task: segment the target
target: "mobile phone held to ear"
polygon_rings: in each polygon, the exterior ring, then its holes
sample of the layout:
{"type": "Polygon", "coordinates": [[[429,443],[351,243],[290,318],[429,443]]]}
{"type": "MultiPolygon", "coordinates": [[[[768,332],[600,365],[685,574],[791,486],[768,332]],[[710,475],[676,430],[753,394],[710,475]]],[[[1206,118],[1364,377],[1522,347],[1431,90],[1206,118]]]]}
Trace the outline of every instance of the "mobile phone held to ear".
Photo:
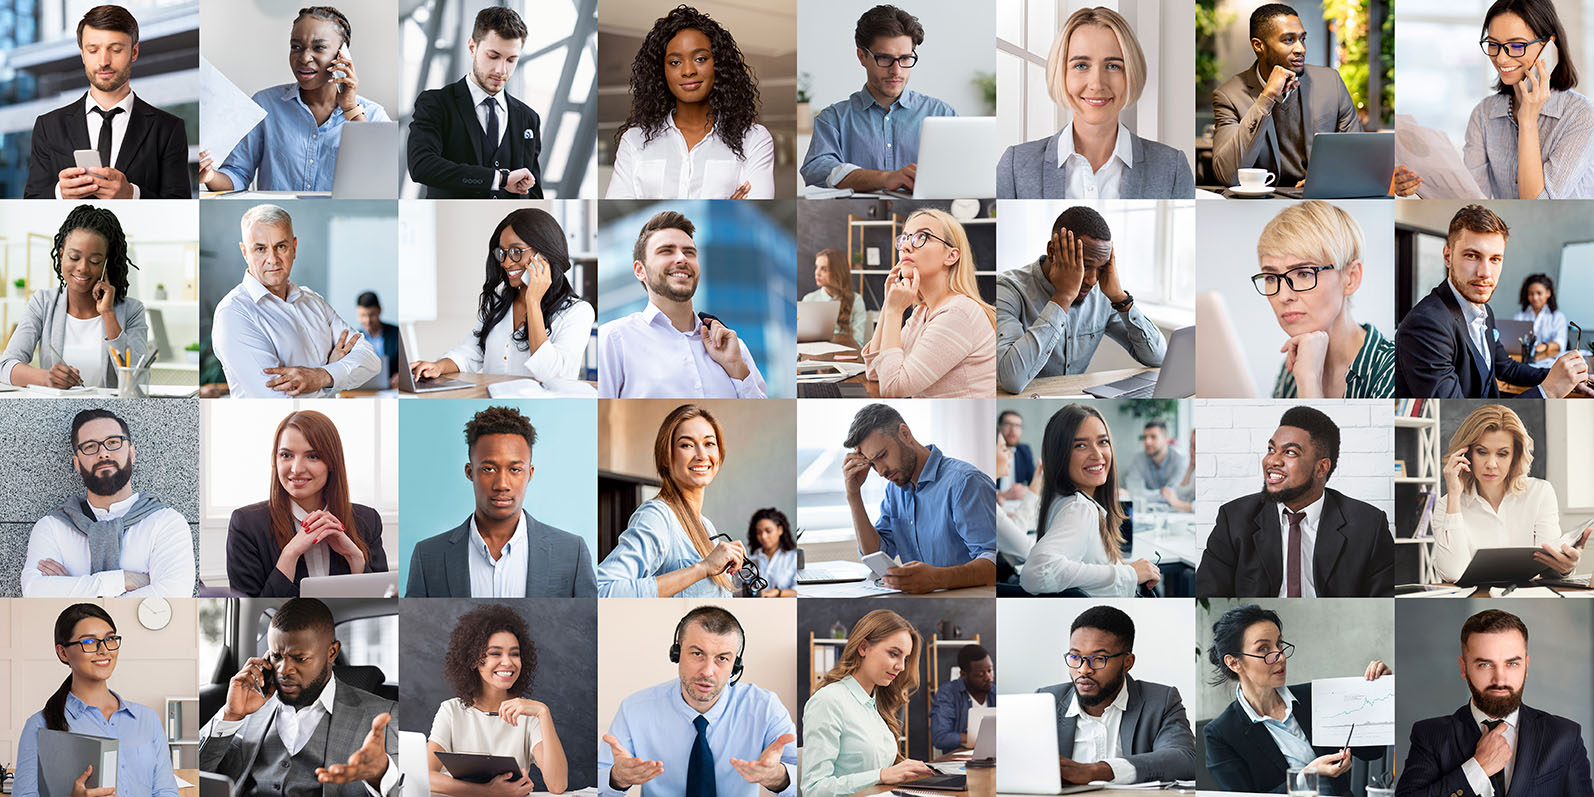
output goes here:
{"type": "MultiPolygon", "coordinates": [[[[1558,49],[1556,44],[1553,40],[1545,43],[1534,63],[1542,62],[1544,66],[1543,76],[1545,81],[1550,80],[1559,62],[1558,49]]],[[[1533,91],[1537,86],[1536,77],[1539,70],[1530,67],[1524,77],[1525,87],[1528,91],[1533,91]]]]}
{"type": "Polygon", "coordinates": [[[97,149],[78,149],[73,152],[75,164],[78,168],[89,169],[99,169],[105,166],[101,163],[100,154],[97,149]]]}
{"type": "Polygon", "coordinates": [[[275,669],[265,668],[261,668],[261,678],[257,688],[262,696],[268,698],[275,692],[277,687],[275,669]]]}
{"type": "MultiPolygon", "coordinates": [[[[339,49],[339,57],[346,61],[352,60],[350,54],[349,46],[345,44],[339,49]]],[[[341,79],[347,77],[347,73],[341,70],[333,69],[331,72],[333,79],[341,79]]],[[[337,92],[341,93],[345,86],[341,83],[337,85],[337,92]]]]}

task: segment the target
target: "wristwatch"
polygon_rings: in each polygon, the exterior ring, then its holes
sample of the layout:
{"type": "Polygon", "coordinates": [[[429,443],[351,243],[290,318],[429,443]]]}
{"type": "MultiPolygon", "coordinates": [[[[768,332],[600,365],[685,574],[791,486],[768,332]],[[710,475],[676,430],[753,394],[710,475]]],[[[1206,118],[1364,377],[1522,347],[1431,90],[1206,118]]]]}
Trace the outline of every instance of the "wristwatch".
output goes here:
{"type": "Polygon", "coordinates": [[[1110,305],[1114,311],[1122,312],[1130,308],[1134,301],[1132,294],[1125,290],[1125,299],[1120,302],[1111,302],[1110,305]]]}
{"type": "Polygon", "coordinates": [[[498,185],[498,190],[508,191],[509,170],[504,168],[499,168],[497,171],[499,176],[498,185]]]}

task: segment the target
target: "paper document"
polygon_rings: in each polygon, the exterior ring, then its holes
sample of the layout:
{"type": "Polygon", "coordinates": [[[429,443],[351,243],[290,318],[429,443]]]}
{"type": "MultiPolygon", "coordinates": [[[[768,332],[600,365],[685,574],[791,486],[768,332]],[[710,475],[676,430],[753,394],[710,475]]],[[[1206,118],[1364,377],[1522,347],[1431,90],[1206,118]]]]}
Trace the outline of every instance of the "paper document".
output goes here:
{"type": "Polygon", "coordinates": [[[200,55],[200,119],[199,126],[200,148],[208,151],[216,167],[220,166],[237,143],[267,115],[266,111],[240,90],[205,58],[200,55]]]}
{"type": "Polygon", "coordinates": [[[494,398],[538,398],[547,397],[596,398],[597,394],[596,388],[591,384],[575,380],[550,380],[543,382],[528,378],[524,379],[492,383],[487,386],[488,394],[494,398]]]}
{"type": "Polygon", "coordinates": [[[856,598],[898,593],[901,591],[881,586],[872,580],[840,583],[816,584],[804,584],[799,582],[797,590],[800,597],[834,598],[856,598]]]}
{"type": "Polygon", "coordinates": [[[819,186],[812,186],[804,185],[800,190],[801,197],[808,199],[824,199],[849,197],[853,195],[852,189],[844,188],[834,188],[819,186]]]}
{"type": "Polygon", "coordinates": [[[1487,198],[1466,167],[1458,150],[1445,132],[1421,126],[1412,116],[1396,114],[1396,163],[1407,167],[1421,176],[1422,182],[1416,193],[1424,199],[1482,199],[1487,198]]]}
{"type": "Polygon", "coordinates": [[[1386,675],[1370,682],[1360,676],[1312,680],[1312,745],[1336,749],[1346,746],[1347,736],[1354,730],[1349,746],[1383,746],[1395,744],[1395,680],[1393,675],[1386,675]]]}
{"type": "Polygon", "coordinates": [[[820,356],[828,354],[852,351],[849,347],[825,341],[817,341],[797,344],[797,353],[801,356],[820,356]]]}
{"type": "Polygon", "coordinates": [[[1490,596],[1494,598],[1556,598],[1560,594],[1548,587],[1523,587],[1512,589],[1508,587],[1490,587],[1490,596]]]}

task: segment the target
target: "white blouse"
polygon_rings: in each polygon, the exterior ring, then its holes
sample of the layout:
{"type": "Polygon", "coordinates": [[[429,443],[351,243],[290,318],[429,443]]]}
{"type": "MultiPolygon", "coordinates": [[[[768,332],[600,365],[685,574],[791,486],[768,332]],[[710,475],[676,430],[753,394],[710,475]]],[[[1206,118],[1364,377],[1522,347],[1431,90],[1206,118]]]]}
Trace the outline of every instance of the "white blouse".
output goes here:
{"type": "Polygon", "coordinates": [[[743,182],[751,184],[747,199],[772,199],[774,195],[773,160],[773,138],[764,126],[753,124],[744,135],[742,143],[743,157],[739,158],[713,128],[698,144],[689,148],[684,136],[676,126],[673,111],[664,129],[647,142],[645,131],[634,127],[627,130],[619,144],[606,199],[728,199],[743,182]]]}
{"type": "Polygon", "coordinates": [[[505,756],[512,757],[523,770],[529,770],[534,762],[532,751],[542,740],[539,719],[530,715],[521,715],[513,727],[498,716],[490,716],[478,709],[465,706],[458,697],[443,701],[435,715],[429,738],[447,752],[505,756]]]}
{"type": "Polygon", "coordinates": [[[104,321],[97,315],[91,318],[83,319],[67,316],[65,342],[60,354],[65,362],[79,371],[84,386],[101,387],[105,385],[108,365],[104,321]]]}
{"type": "Polygon", "coordinates": [[[452,359],[461,372],[524,376],[544,382],[551,380],[580,380],[586,350],[596,314],[591,304],[578,299],[549,318],[548,340],[534,352],[525,351],[513,338],[515,328],[513,312],[507,312],[488,333],[484,347],[478,345],[478,334],[481,328],[480,317],[471,335],[444,354],[443,358],[452,359]]]}
{"type": "Polygon", "coordinates": [[[1075,493],[1053,503],[1045,532],[1030,550],[1021,575],[1021,587],[1031,594],[1054,593],[1073,588],[1081,589],[1092,597],[1133,597],[1138,581],[1134,568],[1127,564],[1113,564],[1102,543],[1100,529],[1105,510],[1084,493],[1075,493]]]}
{"type": "Polygon", "coordinates": [[[1439,497],[1432,519],[1435,542],[1433,551],[1434,565],[1440,578],[1451,582],[1461,576],[1477,550],[1487,548],[1537,546],[1558,541],[1562,535],[1559,520],[1557,496],[1552,485],[1545,480],[1527,477],[1523,491],[1506,493],[1497,511],[1473,490],[1468,490],[1459,497],[1460,512],[1453,514],[1443,511],[1447,504],[1447,496],[1439,497]]]}

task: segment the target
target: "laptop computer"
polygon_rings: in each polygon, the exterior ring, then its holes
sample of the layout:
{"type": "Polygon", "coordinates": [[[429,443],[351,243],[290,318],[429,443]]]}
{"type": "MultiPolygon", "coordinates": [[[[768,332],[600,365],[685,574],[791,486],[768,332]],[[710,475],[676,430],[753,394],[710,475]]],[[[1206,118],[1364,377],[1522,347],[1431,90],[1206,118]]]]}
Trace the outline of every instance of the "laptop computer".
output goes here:
{"type": "Polygon", "coordinates": [[[834,336],[836,323],[839,316],[840,301],[799,301],[797,305],[797,342],[802,343],[828,341],[834,336]]]}
{"type": "Polygon", "coordinates": [[[937,199],[992,198],[996,196],[996,165],[1003,151],[997,140],[996,117],[929,117],[922,120],[919,142],[919,156],[912,199],[937,199]]]}
{"type": "Polygon", "coordinates": [[[399,130],[397,122],[362,122],[343,125],[334,175],[332,197],[336,199],[394,199],[398,197],[403,162],[399,150],[399,130]]]}
{"type": "Polygon", "coordinates": [[[1197,325],[1201,332],[1197,340],[1197,392],[1204,398],[1252,398],[1257,396],[1256,387],[1250,375],[1239,337],[1233,323],[1222,294],[1216,291],[1205,291],[1197,294],[1195,302],[1197,325]]]}
{"type": "Polygon", "coordinates": [[[1145,372],[1107,384],[1086,388],[1084,392],[1100,398],[1185,398],[1195,395],[1195,326],[1188,326],[1173,331],[1166,349],[1162,367],[1156,372],[1145,372]]]}
{"type": "Polygon", "coordinates": [[[410,393],[415,394],[468,388],[473,387],[474,383],[446,377],[438,377],[419,380],[415,380],[409,366],[410,361],[402,334],[399,340],[398,360],[400,365],[397,382],[397,389],[402,393],[410,393]]]}
{"type": "Polygon", "coordinates": [[[299,594],[304,597],[325,598],[372,598],[395,597],[399,595],[396,571],[386,571],[316,577],[304,577],[299,583],[299,594]]]}
{"type": "Polygon", "coordinates": [[[1042,794],[1048,795],[1077,793],[1102,789],[1101,785],[1062,785],[1058,762],[1056,700],[1051,693],[1001,695],[1000,722],[996,730],[1002,764],[996,768],[996,792],[1001,793],[1042,794]]]}
{"type": "MultiPolygon", "coordinates": [[[[1394,170],[1395,133],[1325,133],[1313,136],[1307,176],[1300,196],[1309,199],[1373,198],[1390,198],[1389,189],[1394,170]]],[[[1290,191],[1286,189],[1279,192],[1288,195],[1290,191]]]]}
{"type": "Polygon", "coordinates": [[[398,735],[398,762],[403,778],[399,797],[430,797],[428,751],[426,746],[427,736],[420,732],[399,730],[398,735]]]}
{"type": "Polygon", "coordinates": [[[163,310],[159,308],[150,308],[146,306],[145,315],[149,333],[149,342],[153,348],[158,349],[160,356],[166,358],[162,362],[173,362],[180,358],[178,351],[172,347],[169,336],[163,310]]]}
{"type": "Polygon", "coordinates": [[[1495,324],[1498,335],[1498,339],[1505,347],[1508,353],[1521,354],[1524,362],[1531,363],[1534,358],[1528,354],[1522,352],[1521,339],[1533,330],[1533,322],[1510,320],[1496,318],[1495,324]]]}

